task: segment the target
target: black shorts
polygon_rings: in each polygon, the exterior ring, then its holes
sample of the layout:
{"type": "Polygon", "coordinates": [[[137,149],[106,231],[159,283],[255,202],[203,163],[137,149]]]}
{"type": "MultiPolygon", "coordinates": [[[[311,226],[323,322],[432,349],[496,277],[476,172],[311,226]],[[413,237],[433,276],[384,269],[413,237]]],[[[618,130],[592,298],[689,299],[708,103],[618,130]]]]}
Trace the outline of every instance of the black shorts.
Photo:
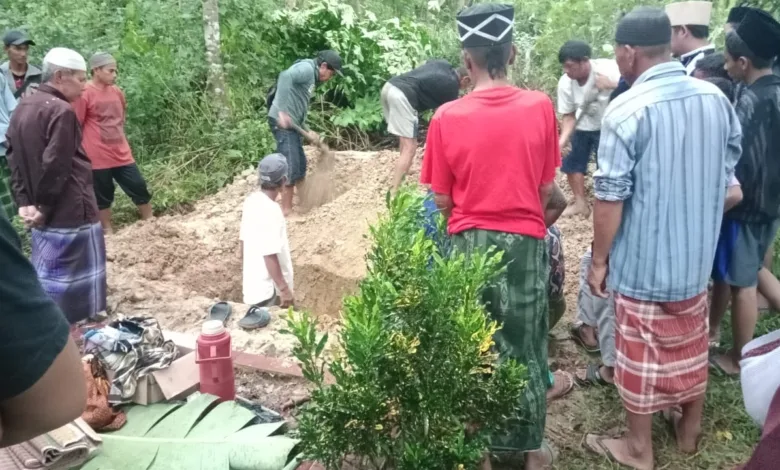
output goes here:
{"type": "Polygon", "coordinates": [[[147,189],[147,185],[136,164],[132,164],[108,169],[93,170],[94,187],[98,208],[102,210],[110,208],[114,199],[115,188],[114,181],[116,181],[122,189],[131,199],[135,205],[141,205],[148,204],[151,200],[151,195],[147,189]]]}
{"type": "Polygon", "coordinates": [[[563,160],[561,169],[563,173],[568,174],[578,173],[587,174],[587,168],[591,155],[598,151],[600,136],[600,131],[587,131],[575,130],[571,140],[571,152],[563,160]]]}

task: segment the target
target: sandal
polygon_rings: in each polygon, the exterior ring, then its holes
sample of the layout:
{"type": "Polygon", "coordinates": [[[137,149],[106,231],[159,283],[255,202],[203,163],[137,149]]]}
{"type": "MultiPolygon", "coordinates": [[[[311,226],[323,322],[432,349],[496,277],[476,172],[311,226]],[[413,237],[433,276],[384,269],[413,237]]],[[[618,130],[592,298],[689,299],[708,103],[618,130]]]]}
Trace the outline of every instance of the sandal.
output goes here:
{"type": "Polygon", "coordinates": [[[723,368],[718,362],[718,358],[722,356],[722,354],[710,354],[708,360],[710,369],[714,371],[718,376],[731,378],[734,379],[739,379],[741,373],[730,374],[726,372],[723,368]]]}
{"type": "Polygon", "coordinates": [[[546,400],[548,403],[554,400],[559,399],[567,395],[574,388],[575,382],[574,376],[570,373],[565,371],[560,370],[553,373],[554,379],[553,386],[548,389],[546,395],[546,400]],[[564,384],[561,387],[555,387],[560,384],[564,384]]]}
{"type": "Polygon", "coordinates": [[[214,304],[210,307],[208,316],[208,320],[216,320],[221,321],[224,325],[232,313],[232,307],[226,302],[222,301],[214,304]]]}
{"type": "Polygon", "coordinates": [[[265,327],[271,322],[271,315],[268,309],[254,305],[248,309],[248,310],[244,317],[238,322],[238,326],[244,329],[251,330],[265,327]]]}
{"type": "Polygon", "coordinates": [[[614,385],[614,384],[604,380],[600,372],[601,365],[592,363],[587,366],[585,370],[585,378],[581,379],[578,374],[575,377],[578,385],[585,387],[597,386],[598,387],[606,386],[606,387],[614,385]]]}
{"type": "Polygon", "coordinates": [[[572,326],[570,330],[570,336],[572,340],[573,340],[589,354],[593,354],[600,353],[600,347],[598,346],[595,347],[587,345],[583,339],[581,333],[584,323],[580,323],[580,324],[572,326]]]}

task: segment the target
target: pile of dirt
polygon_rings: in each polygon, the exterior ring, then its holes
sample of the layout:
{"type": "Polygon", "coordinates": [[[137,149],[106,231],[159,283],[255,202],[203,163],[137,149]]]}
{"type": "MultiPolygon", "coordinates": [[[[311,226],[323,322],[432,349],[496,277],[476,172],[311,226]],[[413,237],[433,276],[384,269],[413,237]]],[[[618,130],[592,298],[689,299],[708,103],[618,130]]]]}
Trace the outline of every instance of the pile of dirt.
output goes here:
{"type": "MultiPolygon", "coordinates": [[[[132,225],[107,238],[109,313],[128,315],[150,315],[156,317],[164,328],[189,333],[198,331],[210,305],[219,299],[231,302],[234,313],[229,323],[235,349],[287,358],[293,345],[291,337],[278,333],[285,323],[276,311],[270,327],[247,333],[235,325],[249,307],[242,304],[242,271],[239,235],[242,205],[247,195],[258,188],[255,169],[248,169],[222,191],[199,202],[191,213],[161,217],[132,225]]],[[[344,294],[352,292],[365,272],[365,256],[368,248],[367,229],[384,209],[385,194],[390,184],[396,153],[386,152],[335,152],[336,199],[304,214],[293,215],[287,222],[294,267],[296,305],[315,313],[326,328],[336,321],[344,294]]],[[[307,147],[310,169],[316,169],[317,151],[307,147]]]]}

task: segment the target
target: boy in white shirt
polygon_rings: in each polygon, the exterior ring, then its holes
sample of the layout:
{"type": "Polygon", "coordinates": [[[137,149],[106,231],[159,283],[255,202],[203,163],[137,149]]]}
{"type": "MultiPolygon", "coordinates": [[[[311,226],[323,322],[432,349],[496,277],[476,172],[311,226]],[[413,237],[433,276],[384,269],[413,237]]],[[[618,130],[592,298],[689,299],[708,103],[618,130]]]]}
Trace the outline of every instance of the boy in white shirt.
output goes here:
{"type": "Polygon", "coordinates": [[[591,59],[592,53],[591,47],[583,41],[572,40],[565,43],[559,51],[559,60],[565,73],[560,79],[558,85],[558,111],[562,118],[559,145],[564,154],[561,169],[567,176],[574,198],[573,204],[568,207],[563,215],[568,216],[579,214],[586,218],[590,213],[590,208],[585,197],[585,175],[591,154],[598,150],[600,135],[601,120],[608,104],[611,92],[617,87],[620,75],[616,61],[607,59],[591,59]],[[571,142],[571,150],[567,155],[565,150],[571,142]]]}
{"type": "Polygon", "coordinates": [[[287,181],[287,162],[285,157],[277,152],[262,159],[258,167],[258,182],[261,190],[251,193],[244,202],[240,232],[240,236],[243,259],[243,302],[252,306],[239,324],[242,328],[250,329],[266,326],[271,319],[265,311],[259,308],[278,305],[285,309],[294,305],[293,284],[293,269],[290,252],[286,223],[282,210],[276,200],[287,181]]]}

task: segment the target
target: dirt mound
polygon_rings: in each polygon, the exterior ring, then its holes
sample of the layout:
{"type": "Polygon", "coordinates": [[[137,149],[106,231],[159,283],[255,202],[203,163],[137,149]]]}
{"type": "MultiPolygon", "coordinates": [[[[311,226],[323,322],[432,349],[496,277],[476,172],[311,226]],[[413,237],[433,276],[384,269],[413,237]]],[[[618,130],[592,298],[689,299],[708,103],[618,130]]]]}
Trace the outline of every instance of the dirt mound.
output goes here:
{"type": "MultiPolygon", "coordinates": [[[[242,304],[242,272],[239,236],[242,204],[247,195],[258,187],[254,169],[248,169],[222,191],[199,202],[191,213],[162,217],[130,226],[107,238],[109,297],[109,312],[127,315],[152,315],[159,319],[164,328],[187,332],[197,332],[209,306],[216,300],[231,301],[234,312],[230,323],[235,346],[249,351],[287,357],[291,348],[291,339],[277,332],[284,325],[277,315],[269,328],[249,333],[239,330],[235,324],[248,308],[242,304]]],[[[365,256],[368,248],[367,229],[384,209],[384,196],[389,186],[395,159],[394,152],[337,152],[335,156],[335,199],[304,214],[296,214],[287,221],[294,268],[296,301],[299,306],[317,314],[327,326],[337,318],[343,295],[353,291],[365,271],[365,256]]],[[[307,147],[310,168],[316,168],[317,151],[307,147]]]]}

